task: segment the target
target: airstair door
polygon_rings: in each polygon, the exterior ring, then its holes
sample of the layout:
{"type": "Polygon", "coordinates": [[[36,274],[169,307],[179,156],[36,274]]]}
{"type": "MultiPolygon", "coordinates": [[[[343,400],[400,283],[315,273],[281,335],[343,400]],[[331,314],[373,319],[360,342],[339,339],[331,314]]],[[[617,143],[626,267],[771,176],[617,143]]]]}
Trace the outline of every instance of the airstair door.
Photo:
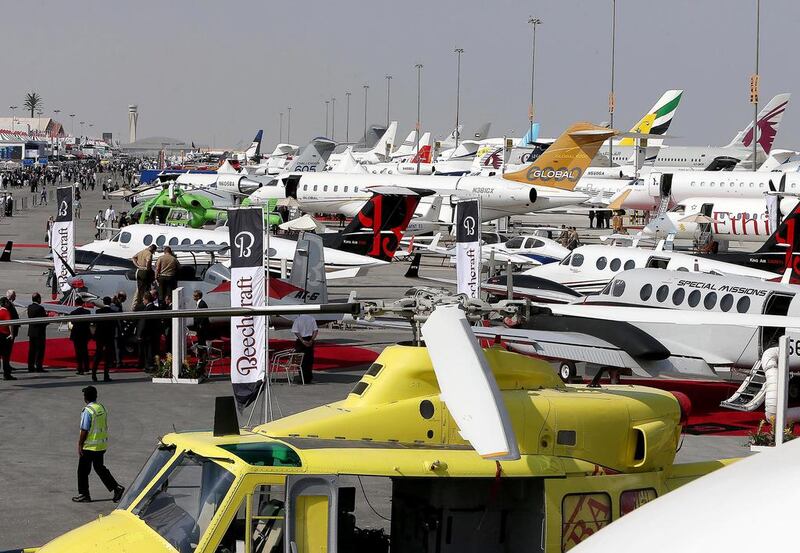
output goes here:
{"type": "Polygon", "coordinates": [[[284,553],[335,553],[337,549],[338,478],[334,475],[288,475],[286,481],[286,525],[287,537],[284,541],[284,553]]]}
{"type": "Polygon", "coordinates": [[[658,172],[651,172],[649,176],[648,185],[648,193],[651,197],[658,198],[661,196],[660,191],[661,187],[661,183],[662,173],[658,172]]]}

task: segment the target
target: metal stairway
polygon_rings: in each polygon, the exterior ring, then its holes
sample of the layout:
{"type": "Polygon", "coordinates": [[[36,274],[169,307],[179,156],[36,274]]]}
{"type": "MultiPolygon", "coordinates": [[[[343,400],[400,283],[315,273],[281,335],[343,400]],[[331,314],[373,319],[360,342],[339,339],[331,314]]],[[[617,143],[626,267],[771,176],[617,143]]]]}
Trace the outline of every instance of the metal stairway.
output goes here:
{"type": "Polygon", "coordinates": [[[656,213],[656,217],[664,215],[667,211],[670,203],[671,197],[670,195],[661,196],[660,202],[656,213]]]}
{"type": "Polygon", "coordinates": [[[766,394],[766,378],[761,366],[760,359],[752,368],[748,376],[744,379],[736,392],[727,400],[722,402],[719,406],[739,411],[754,411],[762,405],[766,394]]]}

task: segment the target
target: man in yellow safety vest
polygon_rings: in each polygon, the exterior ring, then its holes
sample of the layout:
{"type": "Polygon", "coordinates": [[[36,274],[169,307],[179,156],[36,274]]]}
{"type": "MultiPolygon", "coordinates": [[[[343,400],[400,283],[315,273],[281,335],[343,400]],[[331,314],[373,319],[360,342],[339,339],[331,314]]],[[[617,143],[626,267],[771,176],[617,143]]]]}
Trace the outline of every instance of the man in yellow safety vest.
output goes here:
{"type": "Polygon", "coordinates": [[[82,390],[86,404],[81,414],[80,433],[78,443],[79,460],[78,467],[78,495],[71,499],[75,502],[91,502],[88,478],[92,467],[108,490],[113,493],[113,501],[118,502],[122,497],[124,490],[116,481],[104,464],[104,455],[107,449],[108,433],[107,412],[104,406],[97,401],[97,389],[93,386],[88,386],[82,390]]]}

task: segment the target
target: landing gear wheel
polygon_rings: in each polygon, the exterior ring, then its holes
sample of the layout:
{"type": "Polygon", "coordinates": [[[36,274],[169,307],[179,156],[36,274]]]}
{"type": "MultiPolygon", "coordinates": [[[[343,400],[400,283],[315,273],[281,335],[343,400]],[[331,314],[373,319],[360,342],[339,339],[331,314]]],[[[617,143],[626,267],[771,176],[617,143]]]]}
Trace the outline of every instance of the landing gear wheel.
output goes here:
{"type": "Polygon", "coordinates": [[[792,376],[789,381],[788,386],[788,399],[789,403],[794,404],[800,403],[800,376],[792,376]]]}
{"type": "Polygon", "coordinates": [[[558,373],[563,382],[570,382],[570,380],[576,376],[577,372],[575,363],[572,361],[562,361],[559,366],[558,373]]]}

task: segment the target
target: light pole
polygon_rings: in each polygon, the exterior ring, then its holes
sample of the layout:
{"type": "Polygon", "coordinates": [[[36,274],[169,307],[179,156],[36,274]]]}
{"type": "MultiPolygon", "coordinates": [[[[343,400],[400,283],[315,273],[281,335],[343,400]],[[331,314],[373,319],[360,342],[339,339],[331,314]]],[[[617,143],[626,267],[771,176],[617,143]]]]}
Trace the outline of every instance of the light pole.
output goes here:
{"type": "Polygon", "coordinates": [[[9,108],[12,112],[12,133],[15,132],[15,110],[16,110],[18,106],[14,106],[9,106],[9,108]]]}
{"type": "Polygon", "coordinates": [[[753,155],[753,170],[756,170],[757,154],[758,122],[759,80],[760,82],[759,69],[760,26],[760,0],[756,0],[756,33],[755,56],[755,73],[751,79],[751,101],[754,106],[753,135],[752,137],[753,155]]]}
{"type": "Polygon", "coordinates": [[[74,119],[76,115],[75,113],[69,115],[71,119],[71,133],[74,139],[74,119]]]}
{"type": "Polygon", "coordinates": [[[345,142],[349,142],[349,135],[350,113],[350,102],[351,92],[345,92],[346,100],[346,138],[345,142]]]}
{"type": "Polygon", "coordinates": [[[369,85],[365,84],[362,88],[364,89],[364,134],[365,146],[367,139],[367,117],[368,95],[369,85]]]}
{"type": "Polygon", "coordinates": [[[419,63],[414,66],[417,70],[418,92],[417,97],[417,115],[416,126],[417,136],[416,153],[417,161],[416,174],[419,175],[420,171],[420,159],[419,155],[420,145],[420,126],[421,86],[421,70],[424,66],[419,63]]]}
{"type": "Polygon", "coordinates": [[[329,125],[328,127],[329,117],[329,111],[330,101],[326,99],[325,104],[325,137],[327,138],[328,137],[329,125]]]}
{"type": "Polygon", "coordinates": [[[535,65],[535,61],[536,29],[538,25],[542,24],[542,20],[531,16],[527,22],[532,25],[533,30],[532,47],[532,58],[531,81],[531,93],[529,110],[530,132],[530,139],[532,143],[535,112],[534,103],[534,85],[535,65]]]}
{"type": "Polygon", "coordinates": [[[288,118],[287,125],[287,143],[291,143],[291,113],[292,107],[288,105],[287,109],[288,115],[287,120],[288,118]]]}
{"type": "Polygon", "coordinates": [[[335,108],[336,98],[332,96],[331,101],[331,136],[330,138],[335,141],[335,108]]]}
{"type": "Polygon", "coordinates": [[[81,121],[79,122],[80,126],[81,134],[81,138],[83,138],[84,134],[84,127],[85,121],[81,121]]]}
{"type": "MultiPolygon", "coordinates": [[[[54,150],[54,154],[58,157],[58,149],[56,146],[58,143],[58,138],[54,136],[52,132],[51,133],[51,150],[54,150]]],[[[61,111],[60,109],[56,109],[54,110],[53,111],[56,119],[61,111]]]]}
{"type": "Polygon", "coordinates": [[[280,112],[279,125],[279,143],[283,142],[282,136],[283,128],[283,120],[284,112],[280,112]]]}
{"type": "Polygon", "coordinates": [[[392,75],[386,75],[385,77],[387,81],[387,107],[386,124],[388,129],[390,118],[390,94],[392,75]]]}
{"type": "MultiPolygon", "coordinates": [[[[615,77],[615,42],[616,20],[616,0],[612,0],[612,32],[611,55],[611,88],[609,96],[609,101],[608,105],[610,117],[610,128],[614,129],[615,93],[614,85],[615,77]]],[[[613,166],[613,141],[609,139],[609,167],[613,166]]]]}
{"type": "Polygon", "coordinates": [[[461,56],[465,50],[462,48],[457,48],[453,51],[457,54],[457,86],[456,109],[455,139],[455,148],[458,148],[458,146],[460,135],[459,129],[460,117],[460,78],[461,56]]]}

